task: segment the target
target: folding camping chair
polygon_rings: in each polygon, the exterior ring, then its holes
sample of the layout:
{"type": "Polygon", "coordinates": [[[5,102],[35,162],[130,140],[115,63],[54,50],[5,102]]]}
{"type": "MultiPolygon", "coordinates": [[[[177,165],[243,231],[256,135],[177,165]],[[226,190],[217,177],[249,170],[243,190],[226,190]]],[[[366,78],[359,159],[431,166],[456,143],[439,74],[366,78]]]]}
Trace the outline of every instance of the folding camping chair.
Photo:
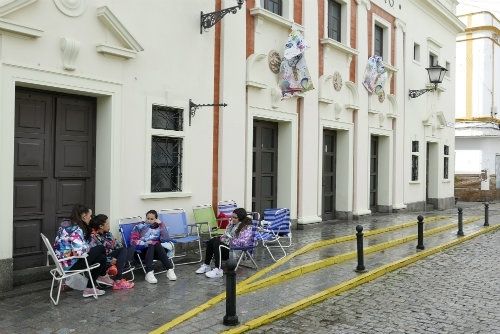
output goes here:
{"type": "MultiPolygon", "coordinates": [[[[235,270],[237,270],[241,262],[245,258],[250,259],[256,269],[258,269],[258,266],[255,261],[253,257],[254,250],[257,246],[258,242],[258,238],[259,220],[252,220],[252,239],[251,244],[245,247],[232,247],[222,244],[219,245],[219,259],[222,259],[221,252],[221,249],[224,248],[228,249],[231,252],[241,252],[238,258],[237,264],[235,270]]],[[[221,268],[222,260],[221,260],[220,264],[219,269],[221,268]]]]}
{"type": "Polygon", "coordinates": [[[261,221],[261,226],[257,232],[257,237],[262,243],[274,261],[277,261],[270,248],[280,248],[284,255],[280,259],[286,256],[286,252],[283,247],[291,247],[291,226],[289,209],[283,208],[264,209],[264,220],[261,221]],[[279,239],[288,238],[288,245],[283,245],[279,239]]]}
{"type": "Polygon", "coordinates": [[[61,290],[62,286],[63,280],[75,275],[86,273],[91,282],[94,292],[93,296],[96,300],[98,297],[96,287],[91,275],[91,270],[92,270],[100,266],[100,264],[96,263],[90,266],[89,265],[86,258],[87,254],[79,256],[75,256],[67,257],[62,259],[58,259],[53,248],[51,244],[47,238],[43,233],[39,233],[47,249],[48,257],[53,258],[52,259],[55,264],[55,268],[50,270],[50,274],[52,275],[52,281],[50,293],[50,298],[54,305],[58,305],[61,290]],[[81,258],[85,259],[86,264],[86,268],[75,270],[64,270],[61,262],[72,259],[79,259],[81,258]],[[55,281],[58,281],[59,283],[56,300],[54,299],[53,292],[55,281]]]}
{"type": "MultiPolygon", "coordinates": [[[[130,240],[132,231],[135,226],[136,225],[143,222],[142,216],[134,216],[136,217],[131,217],[119,219],[119,230],[121,234],[124,247],[130,247],[131,245],[130,240]]],[[[145,251],[135,249],[136,258],[145,275],[146,273],[146,269],[141,256],[145,251]]],[[[123,274],[131,272],[132,276],[132,280],[134,278],[133,270],[134,272],[135,268],[129,262],[130,269],[123,272],[123,274]]],[[[155,274],[160,274],[165,272],[168,270],[164,270],[160,271],[155,271],[155,274]]],[[[153,260],[154,264],[157,260],[153,260]]]]}
{"type": "MultiPolygon", "coordinates": [[[[164,210],[160,210],[158,216],[161,221],[167,226],[170,237],[174,244],[183,244],[198,243],[199,260],[194,261],[179,263],[176,265],[181,265],[202,262],[202,256],[201,243],[198,224],[188,224],[186,212],[182,209],[166,209],[164,210]],[[192,232],[194,228],[195,232],[192,232]]],[[[186,252],[185,254],[173,256],[174,258],[187,256],[186,252]]]]}
{"type": "Polygon", "coordinates": [[[217,219],[215,215],[211,203],[206,205],[201,205],[193,207],[193,211],[195,224],[199,225],[200,233],[208,232],[210,239],[213,236],[221,235],[225,233],[225,229],[220,229],[217,223],[217,219]],[[206,228],[203,227],[206,225],[206,228]]]}
{"type": "Polygon", "coordinates": [[[230,223],[231,219],[231,215],[233,211],[237,208],[237,204],[234,200],[231,200],[227,201],[222,201],[218,202],[218,213],[217,217],[218,225],[221,228],[226,228],[226,226],[230,223]]]}

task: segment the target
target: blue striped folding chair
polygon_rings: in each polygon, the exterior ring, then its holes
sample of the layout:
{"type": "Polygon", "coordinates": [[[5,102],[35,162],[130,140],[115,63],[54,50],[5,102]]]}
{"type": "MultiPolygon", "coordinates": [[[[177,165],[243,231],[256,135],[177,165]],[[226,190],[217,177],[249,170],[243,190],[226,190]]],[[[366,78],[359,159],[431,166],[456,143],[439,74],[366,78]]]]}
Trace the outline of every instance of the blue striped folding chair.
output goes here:
{"type": "MultiPolygon", "coordinates": [[[[257,238],[259,226],[259,220],[252,220],[252,234],[251,243],[244,247],[230,247],[226,245],[222,244],[219,245],[219,257],[221,260],[221,248],[225,248],[234,254],[238,252],[239,253],[237,264],[235,270],[237,270],[240,264],[243,259],[250,259],[253,264],[256,270],[258,267],[253,257],[254,251],[258,244],[258,238],[257,238]]],[[[219,268],[220,270],[220,265],[219,268]]]]}
{"type": "Polygon", "coordinates": [[[292,231],[291,233],[290,210],[286,208],[271,208],[264,210],[264,218],[261,222],[261,227],[258,231],[258,238],[269,253],[271,257],[274,261],[277,261],[270,248],[280,248],[284,255],[282,257],[287,256],[284,247],[291,247],[291,239],[292,231]],[[282,243],[281,239],[288,239],[287,245],[282,243]]]}
{"type": "Polygon", "coordinates": [[[217,205],[218,211],[217,217],[218,226],[223,229],[230,223],[231,218],[230,218],[233,212],[237,207],[236,201],[232,200],[228,200],[230,201],[222,201],[218,202],[218,207],[217,205]],[[225,216],[225,218],[218,218],[222,215],[221,214],[225,216]]]}
{"type": "MultiPolygon", "coordinates": [[[[198,245],[198,254],[199,258],[195,261],[177,263],[177,265],[181,265],[201,262],[202,258],[201,241],[199,231],[199,226],[196,224],[188,224],[186,212],[182,209],[166,209],[158,211],[158,218],[167,226],[170,237],[174,245],[185,245],[195,243],[198,245]]],[[[188,256],[185,254],[175,255],[174,258],[188,256]]]]}

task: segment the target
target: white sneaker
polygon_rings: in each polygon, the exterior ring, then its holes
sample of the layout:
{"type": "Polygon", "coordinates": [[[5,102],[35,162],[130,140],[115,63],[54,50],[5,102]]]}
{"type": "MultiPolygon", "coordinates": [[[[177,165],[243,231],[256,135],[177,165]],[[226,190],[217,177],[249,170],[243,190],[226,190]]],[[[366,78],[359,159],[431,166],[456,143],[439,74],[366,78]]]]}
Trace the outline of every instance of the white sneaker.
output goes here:
{"type": "Polygon", "coordinates": [[[211,271],[211,269],[210,265],[202,264],[199,269],[196,270],[197,275],[198,274],[201,274],[211,271]]]}
{"type": "Polygon", "coordinates": [[[95,295],[100,296],[105,294],[105,291],[96,288],[95,290],[92,288],[85,288],[83,291],[83,296],[84,298],[89,297],[94,297],[95,295]]]}
{"type": "Polygon", "coordinates": [[[155,284],[157,283],[157,280],[155,276],[153,271],[150,271],[146,274],[145,279],[148,283],[155,284]]]}
{"type": "Polygon", "coordinates": [[[178,280],[177,279],[177,277],[173,269],[168,269],[166,274],[168,279],[172,281],[178,280]]]}
{"type": "Polygon", "coordinates": [[[206,272],[205,275],[209,278],[218,278],[223,277],[223,270],[218,268],[215,268],[210,271],[206,272]]]}

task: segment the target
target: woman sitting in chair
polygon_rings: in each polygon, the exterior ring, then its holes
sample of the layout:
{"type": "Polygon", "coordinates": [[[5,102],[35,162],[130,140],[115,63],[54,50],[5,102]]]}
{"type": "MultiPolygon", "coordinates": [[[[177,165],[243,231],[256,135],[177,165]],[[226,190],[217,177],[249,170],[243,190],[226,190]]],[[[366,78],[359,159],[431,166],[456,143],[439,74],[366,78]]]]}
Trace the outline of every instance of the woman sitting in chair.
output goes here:
{"type": "MultiPolygon", "coordinates": [[[[65,270],[72,270],[83,269],[94,264],[99,262],[100,266],[91,271],[93,281],[104,285],[113,286],[113,281],[106,273],[106,258],[104,245],[91,247],[88,242],[90,235],[90,229],[88,225],[91,219],[92,210],[84,205],[76,204],[73,209],[69,220],[63,220],[58,230],[54,244],[54,249],[56,256],[60,259],[87,254],[87,258],[71,259],[60,262],[65,270]]],[[[94,290],[92,286],[92,282],[88,279],[87,286],[83,291],[83,297],[90,297],[95,295],[103,295],[105,291],[98,289],[94,290]]]]}
{"type": "Polygon", "coordinates": [[[149,210],[146,214],[146,221],[138,224],[134,227],[131,233],[131,244],[138,250],[145,253],[145,268],[146,272],[145,279],[148,283],[156,284],[157,280],[154,274],[153,260],[156,258],[159,259],[167,270],[167,278],[172,281],[177,280],[173,267],[173,262],[168,256],[166,251],[163,247],[161,243],[169,240],[168,232],[165,225],[160,221],[158,219],[158,213],[154,210],[149,210]]]}
{"type": "MultiPolygon", "coordinates": [[[[231,247],[244,247],[250,245],[252,242],[252,220],[248,217],[245,209],[241,208],[236,208],[231,215],[231,223],[226,228],[225,235],[214,237],[207,241],[206,251],[204,264],[195,272],[198,274],[204,274],[210,278],[223,277],[223,271],[221,268],[221,260],[219,257],[219,248],[220,244],[231,247]],[[215,268],[211,269],[210,265],[213,258],[215,263],[215,268]]],[[[229,257],[229,250],[224,247],[220,248],[222,260],[227,260],[229,257]]]]}
{"type": "Polygon", "coordinates": [[[90,246],[96,246],[101,245],[105,247],[105,249],[107,260],[107,265],[106,265],[109,275],[114,276],[113,290],[129,289],[134,287],[134,283],[126,280],[122,278],[122,274],[126,265],[134,255],[135,249],[133,246],[126,248],[122,246],[121,242],[115,239],[110,230],[110,224],[107,216],[103,214],[100,214],[91,219],[90,226],[92,230],[90,238],[90,246]],[[116,268],[116,273],[111,273],[111,268],[116,268]]]}

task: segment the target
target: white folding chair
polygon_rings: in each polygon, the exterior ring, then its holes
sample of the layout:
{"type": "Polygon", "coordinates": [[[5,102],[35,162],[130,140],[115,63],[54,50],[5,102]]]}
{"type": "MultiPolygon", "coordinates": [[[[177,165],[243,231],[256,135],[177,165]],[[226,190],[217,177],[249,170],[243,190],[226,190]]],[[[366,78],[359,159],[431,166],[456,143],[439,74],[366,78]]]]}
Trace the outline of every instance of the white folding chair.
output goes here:
{"type": "Polygon", "coordinates": [[[96,300],[98,297],[96,287],[91,275],[91,270],[92,270],[100,266],[100,264],[96,263],[91,266],[90,267],[87,261],[87,254],[79,256],[74,256],[58,259],[53,248],[51,244],[47,238],[43,233],[40,233],[42,239],[46,247],[49,255],[55,263],[55,268],[50,270],[50,272],[53,278],[52,281],[50,293],[50,298],[54,304],[54,305],[58,305],[61,290],[62,286],[63,280],[74,275],[83,273],[87,273],[92,285],[94,293],[93,296],[96,300]],[[86,264],[86,268],[75,270],[64,270],[61,262],[66,261],[72,259],[79,259],[84,258],[86,264]],[[59,284],[56,300],[54,299],[53,294],[54,285],[57,280],[59,284]]]}

